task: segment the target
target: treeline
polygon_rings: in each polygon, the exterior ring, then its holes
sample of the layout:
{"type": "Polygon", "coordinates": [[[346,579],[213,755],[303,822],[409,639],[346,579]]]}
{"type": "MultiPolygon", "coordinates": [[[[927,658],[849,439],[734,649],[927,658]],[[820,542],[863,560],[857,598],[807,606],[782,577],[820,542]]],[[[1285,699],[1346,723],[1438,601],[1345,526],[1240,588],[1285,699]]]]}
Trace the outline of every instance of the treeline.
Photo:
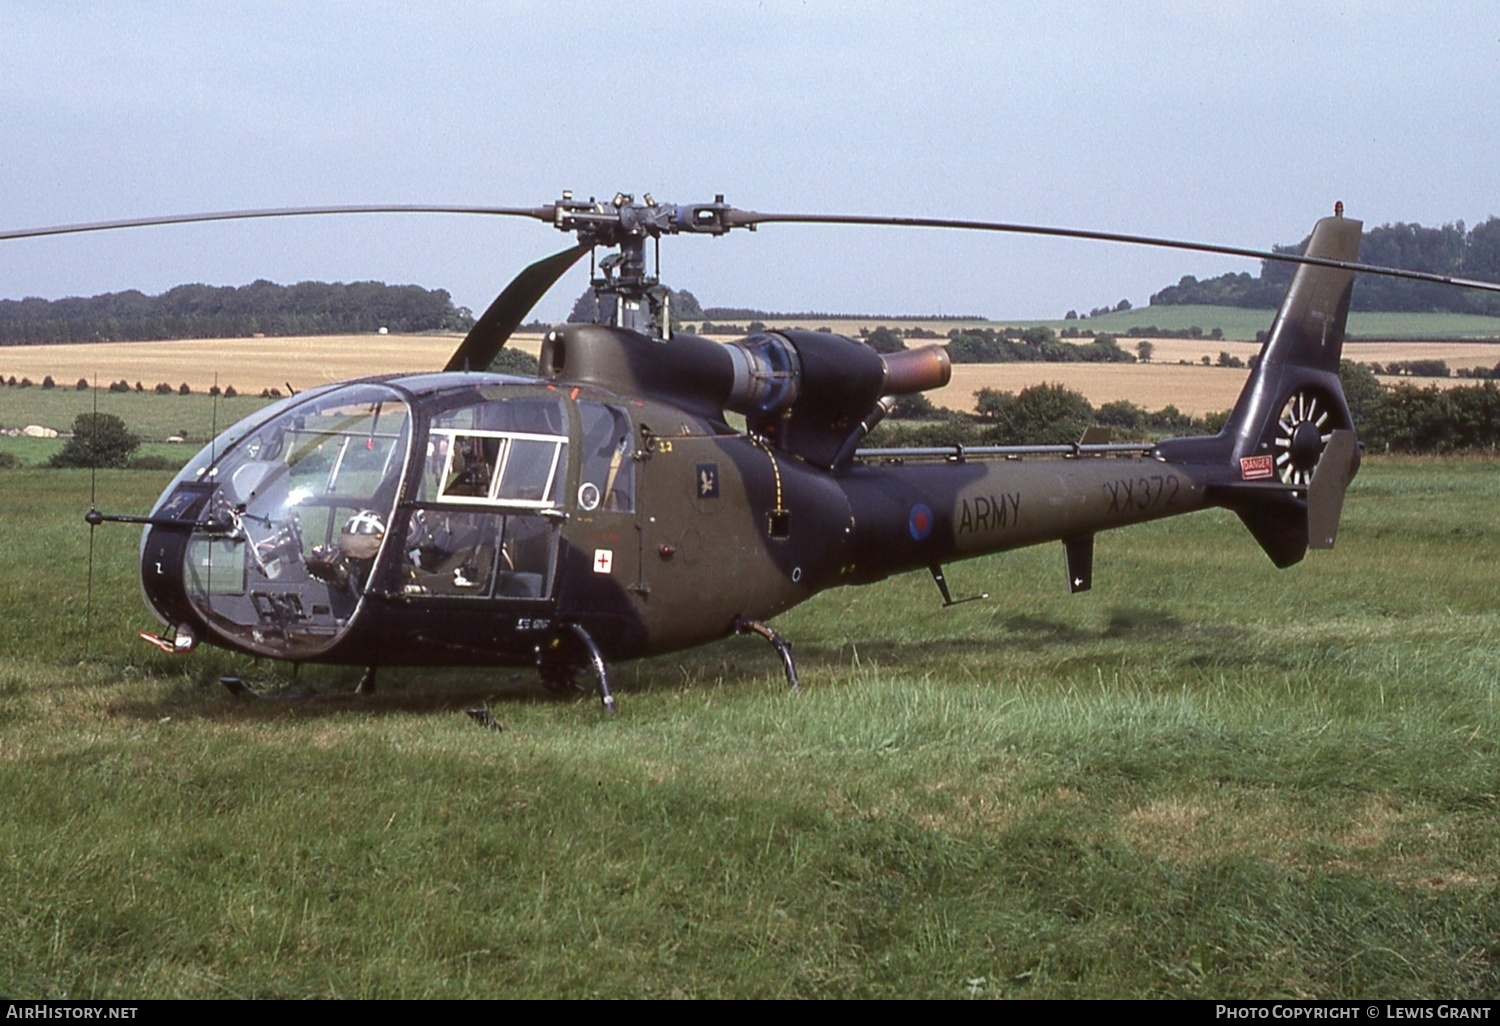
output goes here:
{"type": "MultiPolygon", "coordinates": [[[[1500,281],[1500,218],[1492,217],[1467,231],[1462,221],[1436,228],[1404,223],[1384,225],[1364,231],[1359,258],[1364,263],[1490,281],[1500,281]]],[[[1500,295],[1463,289],[1437,283],[1411,281],[1365,274],[1357,276],[1351,306],[1362,311],[1451,312],[1500,315],[1500,295]]],[[[1296,265],[1264,260],[1258,277],[1245,272],[1227,274],[1201,281],[1191,275],[1151,296],[1151,305],[1215,305],[1271,309],[1279,304],[1296,265]]],[[[1273,252],[1301,255],[1308,239],[1295,246],[1273,246],[1273,252]]]]}
{"type": "MultiPolygon", "coordinates": [[[[1153,412],[1125,399],[1094,406],[1080,393],[1059,384],[1038,384],[1013,393],[986,388],[975,393],[976,404],[972,413],[939,409],[924,395],[901,397],[889,417],[864,443],[871,447],[900,446],[1065,444],[1078,441],[1089,426],[1109,427],[1118,442],[1147,441],[1176,436],[1217,433],[1227,419],[1228,410],[1194,417],[1170,406],[1153,412]]],[[[1368,453],[1446,454],[1467,451],[1500,452],[1500,384],[1490,379],[1474,386],[1420,387],[1406,382],[1383,385],[1369,367],[1344,360],[1339,371],[1359,438],[1368,453]]]]}
{"type": "Polygon", "coordinates": [[[899,398],[889,417],[864,444],[869,447],[904,446],[1066,444],[1078,441],[1089,426],[1109,426],[1116,441],[1141,441],[1170,436],[1217,432],[1228,414],[1222,412],[1195,418],[1171,405],[1153,412],[1125,399],[1111,402],[1095,408],[1083,394],[1059,384],[1037,384],[1013,393],[986,387],[975,393],[976,405],[973,413],[938,409],[923,394],[899,398]]]}
{"type": "Polygon", "coordinates": [[[1137,357],[1119,347],[1114,337],[1106,334],[1097,334],[1087,343],[1062,342],[1053,330],[1043,325],[1024,329],[1016,328],[954,330],[949,333],[948,354],[952,363],[1054,362],[1136,362],[1137,357]]]}
{"type": "Polygon", "coordinates": [[[1419,386],[1401,381],[1389,386],[1382,384],[1368,367],[1345,360],[1341,366],[1341,378],[1359,436],[1367,451],[1439,454],[1472,450],[1495,451],[1500,448],[1500,387],[1490,379],[1476,385],[1442,388],[1436,385],[1419,386]]]}
{"type": "MultiPolygon", "coordinates": [[[[701,316],[713,321],[726,320],[751,320],[784,322],[792,320],[810,321],[821,320],[873,320],[882,319],[894,321],[980,321],[987,319],[977,314],[951,315],[873,315],[866,313],[802,312],[775,312],[749,308],[727,307],[706,307],[701,310],[701,316]]],[[[685,312],[681,315],[686,319],[694,319],[691,315],[685,312]]]]}
{"type": "Polygon", "coordinates": [[[285,286],[262,280],[245,286],[180,285],[158,296],[148,296],[137,290],[49,301],[44,299],[0,300],[0,345],[237,337],[372,333],[384,327],[392,332],[467,331],[474,319],[468,308],[455,307],[447,290],[375,282],[333,283],[307,282],[285,286]]]}

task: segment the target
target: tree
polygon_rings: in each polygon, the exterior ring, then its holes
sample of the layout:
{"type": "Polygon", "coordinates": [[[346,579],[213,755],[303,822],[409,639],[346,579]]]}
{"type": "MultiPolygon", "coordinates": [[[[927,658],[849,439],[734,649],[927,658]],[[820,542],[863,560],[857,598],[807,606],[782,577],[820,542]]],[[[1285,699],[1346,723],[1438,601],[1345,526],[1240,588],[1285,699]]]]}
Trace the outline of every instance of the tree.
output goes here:
{"type": "Polygon", "coordinates": [[[893,419],[916,420],[932,420],[941,419],[947,416],[947,412],[937,408],[927,396],[920,393],[914,393],[896,398],[889,415],[893,419]]]}
{"type": "Polygon", "coordinates": [[[582,293],[575,302],[567,318],[567,323],[596,323],[599,318],[599,305],[597,297],[591,288],[582,293]]]}
{"type": "Polygon", "coordinates": [[[1339,375],[1346,400],[1354,420],[1354,426],[1360,437],[1367,435],[1378,414],[1378,407],[1385,396],[1385,389],[1371,369],[1363,365],[1345,359],[1340,362],[1339,375]]]}
{"type": "Polygon", "coordinates": [[[977,393],[977,410],[982,421],[989,425],[987,440],[1000,444],[1062,444],[1077,441],[1092,421],[1094,411],[1086,397],[1059,384],[1040,384],[1025,388],[1016,394],[985,388],[977,393]]]}
{"type": "Polygon", "coordinates": [[[500,350],[488,369],[494,373],[501,373],[532,377],[539,376],[539,364],[536,358],[521,350],[511,347],[507,347],[500,350]]]}
{"type": "Polygon", "coordinates": [[[703,308],[695,296],[687,290],[670,290],[672,310],[677,317],[686,320],[701,320],[704,316],[703,308]]]}
{"type": "Polygon", "coordinates": [[[1149,363],[1154,353],[1154,344],[1148,340],[1142,340],[1135,346],[1140,363],[1149,363]]]}
{"type": "Polygon", "coordinates": [[[93,467],[102,468],[125,467],[140,443],[139,438],[127,429],[123,421],[117,415],[100,413],[77,414],[72,429],[72,436],[60,451],[51,458],[48,465],[54,467],[93,467]]]}
{"type": "Polygon", "coordinates": [[[904,340],[899,333],[885,326],[878,326],[865,337],[866,343],[878,353],[893,353],[902,351],[906,348],[904,340]]]}

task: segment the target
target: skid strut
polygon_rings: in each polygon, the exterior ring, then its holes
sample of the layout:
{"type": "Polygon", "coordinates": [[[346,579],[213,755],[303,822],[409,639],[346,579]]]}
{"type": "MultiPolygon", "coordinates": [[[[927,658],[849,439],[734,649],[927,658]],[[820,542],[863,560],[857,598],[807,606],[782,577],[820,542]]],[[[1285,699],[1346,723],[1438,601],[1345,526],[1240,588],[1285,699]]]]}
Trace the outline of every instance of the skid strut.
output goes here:
{"type": "MultiPolygon", "coordinates": [[[[582,625],[569,622],[558,624],[566,633],[570,634],[584,647],[588,657],[587,661],[603,706],[608,715],[617,714],[617,706],[609,684],[606,664],[598,646],[582,625]]],[[[572,675],[572,666],[561,654],[562,636],[555,636],[547,647],[538,646],[536,650],[537,667],[542,676],[544,685],[555,691],[565,690],[566,682],[572,675]]]]}
{"type": "Polygon", "coordinates": [[[736,617],[732,625],[737,635],[743,635],[753,633],[762,637],[774,646],[781,657],[786,678],[791,692],[798,692],[799,686],[797,674],[789,643],[774,629],[759,621],[743,617],[736,617]]]}

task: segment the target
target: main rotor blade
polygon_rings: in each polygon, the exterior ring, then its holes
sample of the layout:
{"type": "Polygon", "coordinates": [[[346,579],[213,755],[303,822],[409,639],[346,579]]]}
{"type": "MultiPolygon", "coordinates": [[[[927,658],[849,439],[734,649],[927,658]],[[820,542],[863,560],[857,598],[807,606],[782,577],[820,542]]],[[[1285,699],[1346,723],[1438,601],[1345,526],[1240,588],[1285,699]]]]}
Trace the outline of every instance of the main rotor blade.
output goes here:
{"type": "Polygon", "coordinates": [[[1324,266],[1357,272],[1443,284],[1500,293],[1500,283],[1324,258],[1145,236],[1059,227],[959,219],[865,215],[770,213],[731,209],[724,213],[724,221],[732,228],[774,223],[802,223],[936,228],[982,231],[1113,242],[1242,257],[1286,263],[1324,266]]]}
{"type": "Polygon", "coordinates": [[[550,222],[554,217],[555,206],[551,205],[531,208],[431,205],[342,205],[337,206],[273,208],[171,215],[0,231],[0,240],[16,239],[104,231],[128,228],[207,222],[270,218],[367,213],[438,213],[527,217],[550,222]]]}
{"type": "Polygon", "coordinates": [[[582,255],[592,249],[592,245],[580,244],[540,260],[523,269],[506,287],[479,319],[445,365],[444,371],[471,370],[486,371],[506,342],[525,317],[548,290],[582,255]]]}

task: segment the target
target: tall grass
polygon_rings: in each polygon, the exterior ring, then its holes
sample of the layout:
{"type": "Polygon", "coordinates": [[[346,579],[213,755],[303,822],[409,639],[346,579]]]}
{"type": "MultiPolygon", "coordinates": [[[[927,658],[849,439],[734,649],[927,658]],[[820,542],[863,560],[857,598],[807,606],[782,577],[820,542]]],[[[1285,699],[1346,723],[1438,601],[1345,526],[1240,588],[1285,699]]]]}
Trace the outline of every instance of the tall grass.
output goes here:
{"type": "MultiPolygon", "coordinates": [[[[1053,546],[950,567],[954,588],[995,597],[945,610],[923,574],[826,594],[777,621],[796,646],[804,691],[787,695],[772,651],[746,638],[616,669],[623,715],[608,722],[593,703],[547,700],[525,674],[388,670],[377,696],[354,698],[352,671],[304,668],[296,685],[320,692],[308,702],[236,703],[212,681],[224,671],[288,683],[286,670],[204,650],[179,662],[130,638],[151,621],[138,606],[133,532],[98,532],[92,639],[82,633],[86,473],[0,473],[0,920],[0,992],[18,996],[932,996],[1496,997],[1500,951],[1500,598],[1496,463],[1368,460],[1350,495],[1337,549],[1277,573],[1232,517],[1209,514],[1100,536],[1095,591],[1069,598],[1053,546]],[[485,703],[505,728],[480,731],[461,710],[485,703]]],[[[114,472],[98,483],[123,508],[146,506],[165,476],[114,472]]]]}

